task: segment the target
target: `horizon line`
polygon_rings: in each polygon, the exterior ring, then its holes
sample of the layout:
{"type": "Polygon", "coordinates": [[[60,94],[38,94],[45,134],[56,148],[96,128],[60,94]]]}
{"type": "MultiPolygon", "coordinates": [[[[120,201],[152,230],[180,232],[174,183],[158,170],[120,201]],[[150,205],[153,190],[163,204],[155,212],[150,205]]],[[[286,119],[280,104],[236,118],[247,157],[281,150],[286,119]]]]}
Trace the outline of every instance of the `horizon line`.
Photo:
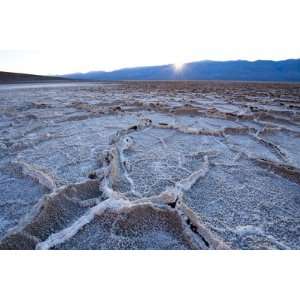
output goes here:
{"type": "MultiPolygon", "coordinates": [[[[110,73],[122,70],[132,69],[147,68],[155,67],[159,67],[176,66],[176,61],[175,63],[171,63],[152,65],[129,66],[127,67],[118,68],[111,70],[107,71],[99,69],[97,70],[91,70],[84,72],[80,71],[69,73],[49,73],[45,74],[31,73],[27,73],[14,71],[4,70],[0,70],[0,72],[3,72],[19,74],[25,74],[41,76],[52,76],[56,77],[69,75],[82,74],[87,74],[91,73],[96,72],[110,73]]],[[[253,60],[245,59],[235,59],[221,60],[217,60],[207,59],[194,61],[182,62],[181,61],[182,66],[195,63],[208,62],[224,63],[229,62],[250,62],[252,63],[265,61],[266,62],[280,62],[292,60],[300,60],[300,56],[299,58],[290,58],[274,60],[272,59],[257,59],[253,60]]]]}

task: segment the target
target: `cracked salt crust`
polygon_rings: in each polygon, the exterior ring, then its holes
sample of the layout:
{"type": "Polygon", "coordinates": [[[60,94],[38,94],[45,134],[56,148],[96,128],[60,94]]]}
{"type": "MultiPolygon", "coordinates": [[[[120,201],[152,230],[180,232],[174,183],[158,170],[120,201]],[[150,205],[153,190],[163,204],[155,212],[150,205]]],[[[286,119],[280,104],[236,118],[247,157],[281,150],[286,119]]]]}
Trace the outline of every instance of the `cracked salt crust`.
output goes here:
{"type": "Polygon", "coordinates": [[[11,86],[0,90],[0,204],[2,208],[0,215],[0,249],[251,249],[300,249],[300,173],[299,169],[300,89],[299,85],[276,84],[193,82],[125,82],[116,85],[92,83],[11,86]]]}

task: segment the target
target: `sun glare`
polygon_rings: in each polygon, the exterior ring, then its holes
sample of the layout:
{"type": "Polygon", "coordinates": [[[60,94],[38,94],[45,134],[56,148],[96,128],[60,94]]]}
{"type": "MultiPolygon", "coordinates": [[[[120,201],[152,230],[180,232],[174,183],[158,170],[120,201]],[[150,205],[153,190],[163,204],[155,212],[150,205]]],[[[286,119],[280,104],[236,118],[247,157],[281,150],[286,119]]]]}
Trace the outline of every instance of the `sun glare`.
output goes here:
{"type": "Polygon", "coordinates": [[[179,62],[178,62],[174,64],[175,70],[179,71],[180,70],[183,68],[184,64],[179,62]]]}

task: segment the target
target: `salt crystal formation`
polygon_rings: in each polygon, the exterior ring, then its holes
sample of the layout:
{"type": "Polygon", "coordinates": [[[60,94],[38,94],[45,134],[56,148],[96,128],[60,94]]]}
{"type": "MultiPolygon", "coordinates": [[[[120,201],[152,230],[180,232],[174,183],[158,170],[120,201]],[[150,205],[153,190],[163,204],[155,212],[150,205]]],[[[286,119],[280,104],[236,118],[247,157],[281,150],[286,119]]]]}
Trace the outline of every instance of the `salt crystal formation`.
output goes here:
{"type": "Polygon", "coordinates": [[[0,93],[0,249],[300,249],[300,86],[295,84],[200,82],[123,82],[119,83],[80,83],[32,85],[1,85],[0,93]]]}

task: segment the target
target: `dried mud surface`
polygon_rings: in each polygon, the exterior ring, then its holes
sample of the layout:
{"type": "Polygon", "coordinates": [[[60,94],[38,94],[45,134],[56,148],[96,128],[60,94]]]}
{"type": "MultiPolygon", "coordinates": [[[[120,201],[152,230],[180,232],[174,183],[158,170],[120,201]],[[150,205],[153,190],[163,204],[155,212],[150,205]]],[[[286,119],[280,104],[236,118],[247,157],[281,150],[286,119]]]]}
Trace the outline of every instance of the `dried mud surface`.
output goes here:
{"type": "Polygon", "coordinates": [[[0,85],[0,249],[300,249],[300,85],[290,84],[219,82],[122,82],[116,83],[21,84],[0,85]]]}

